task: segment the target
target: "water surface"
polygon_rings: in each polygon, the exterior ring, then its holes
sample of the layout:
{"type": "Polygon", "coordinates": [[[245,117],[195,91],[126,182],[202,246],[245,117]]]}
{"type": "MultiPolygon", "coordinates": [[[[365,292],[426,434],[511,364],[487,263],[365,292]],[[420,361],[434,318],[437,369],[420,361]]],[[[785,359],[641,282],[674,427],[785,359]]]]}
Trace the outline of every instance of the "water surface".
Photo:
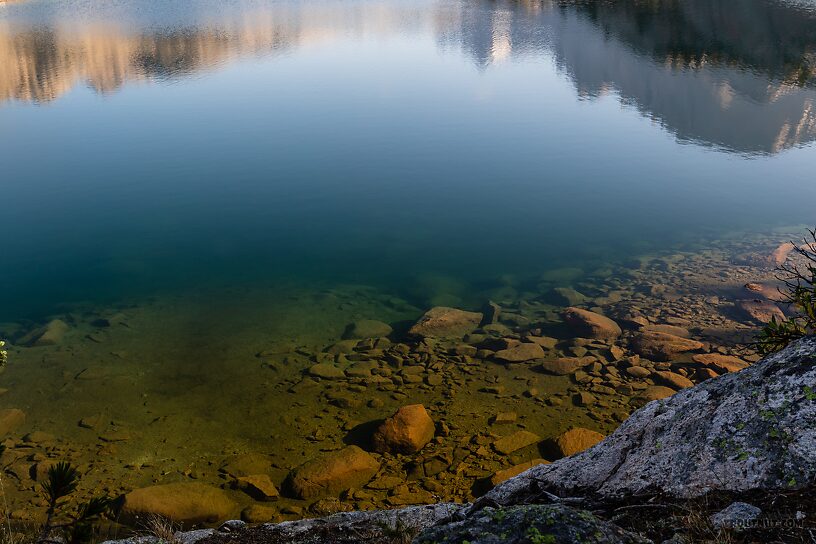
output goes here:
{"type": "MultiPolygon", "coordinates": [[[[403,403],[422,402],[454,429],[440,450],[484,432],[494,413],[516,409],[520,424],[546,438],[575,424],[608,433],[633,409],[626,398],[612,398],[602,413],[570,402],[575,382],[479,359],[462,371],[453,358],[419,380],[317,382],[303,376],[354,319],[386,320],[399,334],[431,305],[477,309],[490,299],[503,304],[506,326],[543,328],[562,342],[551,355],[580,352],[555,318],[562,304],[545,298],[551,287],[576,287],[604,311],[645,314],[654,322],[682,323],[713,346],[732,333],[756,329],[735,313],[732,298],[744,283],[771,273],[743,254],[768,250],[814,220],[816,149],[816,4],[811,1],[735,0],[530,2],[463,0],[184,1],[180,0],[30,0],[0,4],[0,335],[13,342],[0,405],[26,410],[27,422],[18,432],[45,431],[62,443],[46,452],[83,462],[88,492],[118,493],[156,482],[196,480],[223,485],[220,463],[237,453],[262,452],[275,458],[274,481],[308,457],[342,445],[356,424],[387,416],[403,403]],[[61,344],[48,347],[21,347],[25,333],[56,317],[70,327],[61,344]]],[[[471,500],[473,480],[523,459],[492,456],[450,471],[442,499],[471,500]]],[[[13,504],[35,505],[34,483],[14,464],[6,493],[13,504]]],[[[384,491],[354,507],[392,506],[384,491]]],[[[396,460],[386,458],[386,474],[404,475],[396,460]]],[[[367,345],[361,358],[383,358],[367,345]]],[[[399,371],[380,364],[384,376],[399,371]]]]}
{"type": "Polygon", "coordinates": [[[0,104],[4,250],[2,319],[43,318],[62,304],[88,300],[111,302],[125,296],[248,282],[298,281],[310,285],[355,281],[416,297],[418,278],[443,276],[467,286],[505,274],[534,275],[547,268],[594,258],[600,261],[722,230],[806,222],[812,219],[815,120],[813,76],[816,17],[810,2],[665,2],[656,10],[634,2],[531,3],[354,1],[350,2],[50,2],[34,0],[0,7],[0,104]]]}

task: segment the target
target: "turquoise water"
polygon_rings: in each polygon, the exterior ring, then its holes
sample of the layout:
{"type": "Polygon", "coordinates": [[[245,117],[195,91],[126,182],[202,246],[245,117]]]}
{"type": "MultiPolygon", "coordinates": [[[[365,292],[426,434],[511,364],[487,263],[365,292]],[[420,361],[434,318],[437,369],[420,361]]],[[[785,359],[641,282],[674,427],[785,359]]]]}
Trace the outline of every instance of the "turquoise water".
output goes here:
{"type": "Polygon", "coordinates": [[[813,2],[729,1],[595,3],[377,0],[242,2],[28,0],[0,5],[0,224],[2,249],[0,321],[40,320],[81,304],[111,305],[154,295],[285,284],[316,291],[345,283],[371,285],[425,307],[429,291],[450,289],[465,306],[479,303],[474,293],[512,277],[530,279],[559,266],[597,267],[647,251],[691,243],[713,236],[814,221],[816,149],[816,10],[813,2]]]}

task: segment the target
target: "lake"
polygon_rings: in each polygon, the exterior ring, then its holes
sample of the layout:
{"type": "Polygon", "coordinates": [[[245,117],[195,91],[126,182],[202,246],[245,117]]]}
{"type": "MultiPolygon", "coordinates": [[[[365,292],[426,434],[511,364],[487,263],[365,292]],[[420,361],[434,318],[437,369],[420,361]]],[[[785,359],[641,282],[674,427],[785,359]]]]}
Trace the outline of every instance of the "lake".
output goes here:
{"type": "MultiPolygon", "coordinates": [[[[425,311],[436,305],[480,312],[490,300],[504,308],[488,338],[552,337],[561,342],[549,355],[584,357],[603,346],[578,342],[556,315],[571,305],[688,329],[709,349],[739,354],[757,323],[735,313],[743,283],[772,280],[773,270],[760,258],[816,221],[816,3],[807,0],[567,1],[348,0],[338,1],[25,0],[0,3],[0,335],[11,343],[0,406],[25,411],[27,418],[6,433],[19,453],[4,460],[20,520],[38,512],[31,477],[20,467],[34,450],[75,459],[88,475],[82,491],[124,492],[151,483],[193,479],[215,485],[230,483],[229,459],[263,454],[276,486],[303,460],[353,441],[358,425],[390,415],[401,405],[421,402],[449,428],[419,462],[384,456],[384,472],[408,479],[413,496],[471,500],[475,483],[500,468],[530,458],[492,454],[463,462],[446,444],[484,431],[489,416],[513,409],[520,425],[545,437],[574,424],[609,433],[629,412],[628,398],[593,409],[571,403],[575,377],[543,375],[523,365],[495,364],[482,332],[453,344],[418,344],[404,333],[425,311]],[[388,339],[328,350],[360,319],[383,322],[393,329],[388,339]],[[316,364],[338,365],[348,379],[337,380],[310,370],[316,364]],[[444,459],[445,470],[410,472],[435,456],[444,459]],[[403,369],[408,360],[424,365],[417,381],[403,369]],[[56,319],[53,342],[36,341],[56,319]]],[[[291,519],[328,507],[288,495],[268,518],[291,519]]],[[[360,508],[399,504],[385,488],[342,498],[360,508]]],[[[246,494],[231,490],[238,509],[252,506],[246,494]]]]}

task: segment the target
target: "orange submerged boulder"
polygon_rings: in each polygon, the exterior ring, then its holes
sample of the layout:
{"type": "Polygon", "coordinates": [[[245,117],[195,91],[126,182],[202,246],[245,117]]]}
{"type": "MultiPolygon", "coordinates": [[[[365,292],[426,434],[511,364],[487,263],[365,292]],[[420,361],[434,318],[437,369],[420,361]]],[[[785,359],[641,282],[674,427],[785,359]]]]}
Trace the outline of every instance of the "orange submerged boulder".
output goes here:
{"type": "Polygon", "coordinates": [[[566,322],[582,336],[589,338],[608,340],[612,340],[618,338],[622,333],[620,326],[613,320],[602,315],[588,310],[574,307],[569,307],[564,310],[563,316],[566,322]]]}
{"type": "Polygon", "coordinates": [[[306,462],[293,470],[287,479],[286,486],[289,493],[296,498],[305,499],[330,495],[336,495],[347,489],[361,487],[370,481],[380,468],[380,464],[373,456],[356,446],[348,446],[340,450],[329,452],[306,462]]]}
{"type": "Polygon", "coordinates": [[[235,513],[236,505],[225,491],[200,483],[190,483],[177,483],[153,486],[137,489],[126,494],[122,500],[121,515],[126,519],[135,520],[146,519],[152,516],[159,516],[174,522],[187,524],[212,523],[227,519],[235,513]]]}
{"type": "Polygon", "coordinates": [[[375,451],[382,452],[409,454],[419,452],[435,435],[435,424],[422,404],[403,406],[391,417],[385,420],[374,434],[372,440],[375,451]]]}

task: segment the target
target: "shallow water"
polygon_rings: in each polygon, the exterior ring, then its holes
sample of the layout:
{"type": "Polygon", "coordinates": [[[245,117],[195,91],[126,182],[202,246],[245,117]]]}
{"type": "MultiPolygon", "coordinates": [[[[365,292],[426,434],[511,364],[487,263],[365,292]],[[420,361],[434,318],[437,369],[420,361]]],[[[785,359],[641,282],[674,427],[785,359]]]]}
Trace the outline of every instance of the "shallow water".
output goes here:
{"type": "MultiPolygon", "coordinates": [[[[317,353],[355,319],[380,319],[402,329],[433,304],[477,309],[488,300],[517,301],[535,298],[547,272],[573,266],[610,280],[596,285],[597,294],[629,279],[627,270],[644,254],[690,251],[814,221],[816,151],[816,3],[761,0],[661,2],[501,2],[420,0],[230,2],[33,0],[0,4],[0,234],[0,334],[13,339],[54,316],[68,321],[72,330],[58,348],[15,348],[7,374],[5,405],[25,408],[29,425],[96,449],[100,439],[73,429],[74,421],[98,413],[137,435],[112,454],[111,466],[163,467],[112,478],[122,490],[229,452],[263,449],[280,457],[280,471],[344,435],[312,404],[292,405],[283,394],[310,360],[303,353],[271,374],[254,355],[272,346],[292,343],[317,353]],[[92,321],[123,311],[128,326],[99,332],[92,321]],[[306,445],[276,439],[293,431],[300,439],[319,428],[329,435],[306,445]],[[292,419],[279,425],[281,407],[289,407],[292,419]]],[[[584,413],[564,414],[537,404],[518,410],[532,421],[590,424],[584,413]]],[[[380,417],[406,399],[387,397],[385,408],[355,410],[355,422],[380,417]]],[[[409,399],[434,405],[442,394],[428,387],[409,399]]],[[[543,392],[566,388],[566,379],[539,384],[543,392]]],[[[484,398],[481,411],[499,410],[503,401],[484,398]]],[[[470,408],[453,401],[444,410],[451,417],[470,408]]],[[[497,367],[484,380],[514,379],[497,367]]]]}

